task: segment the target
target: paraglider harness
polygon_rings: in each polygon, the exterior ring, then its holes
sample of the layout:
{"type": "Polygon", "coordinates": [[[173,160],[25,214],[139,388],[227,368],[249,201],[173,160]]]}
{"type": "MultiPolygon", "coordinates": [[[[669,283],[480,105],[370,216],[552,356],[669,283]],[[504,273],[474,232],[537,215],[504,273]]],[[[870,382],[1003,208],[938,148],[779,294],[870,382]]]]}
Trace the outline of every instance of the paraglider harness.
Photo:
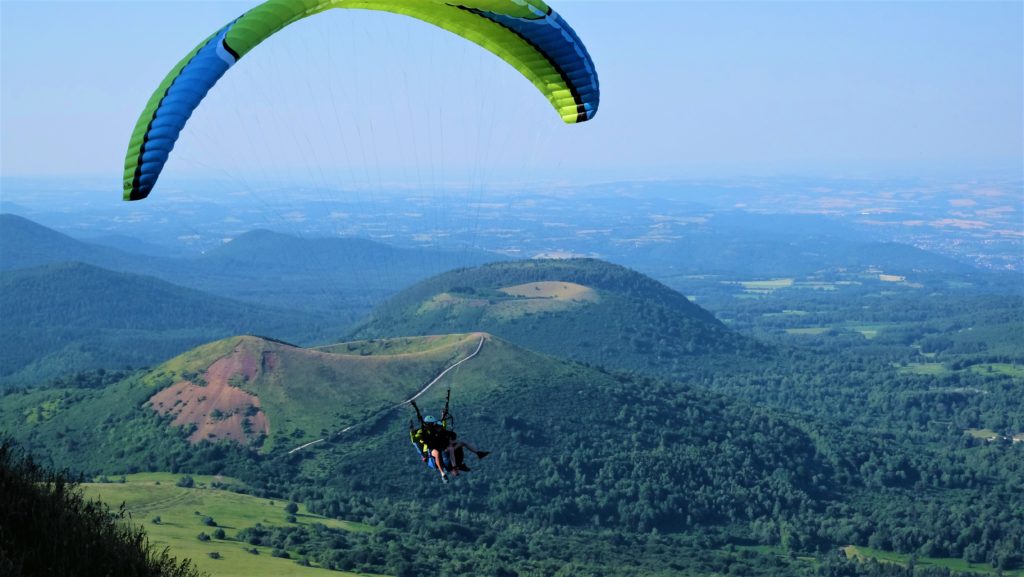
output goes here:
{"type": "Polygon", "coordinates": [[[450,388],[446,396],[446,401],[439,421],[432,422],[440,427],[430,427],[422,415],[419,408],[414,401],[409,402],[415,410],[419,423],[419,428],[415,427],[412,421],[409,422],[410,438],[421,458],[429,468],[436,469],[436,464],[430,452],[435,448],[439,451],[443,468],[446,473],[458,467],[463,463],[464,455],[464,450],[461,446],[455,449],[455,462],[452,464],[448,449],[449,444],[455,441],[456,435],[453,429],[454,423],[454,416],[449,412],[450,398],[450,388]]]}

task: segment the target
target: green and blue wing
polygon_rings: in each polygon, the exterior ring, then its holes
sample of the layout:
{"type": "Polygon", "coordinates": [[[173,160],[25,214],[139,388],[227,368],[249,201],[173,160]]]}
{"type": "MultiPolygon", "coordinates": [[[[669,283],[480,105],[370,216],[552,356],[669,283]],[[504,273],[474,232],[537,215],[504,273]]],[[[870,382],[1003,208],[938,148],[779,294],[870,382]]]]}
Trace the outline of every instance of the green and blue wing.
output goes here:
{"type": "Polygon", "coordinates": [[[123,188],[125,200],[140,200],[150,194],[184,126],[207,93],[233,64],[264,40],[293,22],[332,8],[352,8],[385,11],[417,18],[457,34],[491,51],[514,67],[543,93],[566,123],[585,122],[596,114],[599,102],[599,83],[594,65],[582,42],[570,26],[544,3],[536,0],[480,0],[451,4],[435,0],[268,0],[239,17],[205,40],[171,70],[149,100],[133,131],[126,157],[123,188]]]}

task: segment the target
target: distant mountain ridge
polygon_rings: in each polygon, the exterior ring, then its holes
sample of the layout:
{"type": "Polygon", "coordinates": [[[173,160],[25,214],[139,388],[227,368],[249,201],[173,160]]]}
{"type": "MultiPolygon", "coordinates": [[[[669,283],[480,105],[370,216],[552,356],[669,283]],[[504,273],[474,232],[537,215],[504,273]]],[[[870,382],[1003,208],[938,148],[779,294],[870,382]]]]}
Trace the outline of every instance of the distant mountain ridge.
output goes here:
{"type": "Polygon", "coordinates": [[[265,230],[250,231],[195,258],[165,258],[127,252],[106,246],[80,241],[16,215],[0,213],[0,271],[71,261],[77,261],[116,271],[153,276],[178,285],[252,303],[334,315],[343,322],[351,323],[364,316],[380,301],[405,286],[448,269],[498,260],[503,257],[480,251],[399,248],[364,239],[352,238],[302,238],[265,230]]]}
{"type": "Polygon", "coordinates": [[[79,236],[73,237],[78,241],[94,245],[112,248],[123,252],[151,257],[168,258],[188,258],[194,255],[184,247],[173,247],[144,241],[132,236],[112,233],[100,235],[79,236]]]}
{"type": "Polygon", "coordinates": [[[152,277],[114,272],[87,264],[71,262],[0,272],[0,382],[7,384],[35,384],[66,373],[88,369],[148,365],[218,337],[247,332],[276,334],[285,338],[307,338],[328,323],[313,316],[228,299],[173,285],[152,277]]]}
{"type": "Polygon", "coordinates": [[[209,340],[234,334],[255,332],[304,343],[334,339],[388,295],[451,264],[492,260],[488,253],[401,249],[362,239],[332,238],[305,239],[264,230],[249,232],[198,257],[174,258],[147,255],[80,241],[16,215],[0,214],[0,310],[4,321],[0,330],[0,384],[29,386],[63,374],[88,369],[148,365],[209,340]]]}
{"type": "Polygon", "coordinates": [[[613,368],[646,371],[658,367],[667,372],[694,356],[752,354],[764,349],[758,344],[729,330],[710,313],[689,301],[685,296],[644,275],[617,265],[591,259],[537,260],[497,263],[445,273],[412,286],[382,305],[352,337],[377,338],[397,334],[417,335],[478,330],[494,334],[532,350],[613,368]],[[567,283],[565,289],[581,296],[546,294],[547,283],[567,283]],[[592,296],[583,297],[583,290],[592,291],[592,296]]]}
{"type": "Polygon", "coordinates": [[[0,216],[0,271],[35,267],[60,262],[77,261],[114,270],[144,270],[151,267],[141,257],[110,247],[97,245],[77,240],[25,218],[3,212],[0,216]]]}
{"type": "Polygon", "coordinates": [[[814,276],[824,278],[838,278],[845,274],[878,269],[890,274],[919,278],[941,279],[953,276],[970,278],[974,282],[991,282],[994,271],[982,269],[951,257],[904,243],[881,240],[876,230],[863,230],[839,219],[815,215],[751,213],[739,210],[714,213],[705,220],[677,227],[662,237],[639,242],[636,246],[619,245],[607,248],[615,261],[625,263],[675,287],[691,286],[698,279],[709,275],[728,280],[748,280],[761,278],[814,276]]]}

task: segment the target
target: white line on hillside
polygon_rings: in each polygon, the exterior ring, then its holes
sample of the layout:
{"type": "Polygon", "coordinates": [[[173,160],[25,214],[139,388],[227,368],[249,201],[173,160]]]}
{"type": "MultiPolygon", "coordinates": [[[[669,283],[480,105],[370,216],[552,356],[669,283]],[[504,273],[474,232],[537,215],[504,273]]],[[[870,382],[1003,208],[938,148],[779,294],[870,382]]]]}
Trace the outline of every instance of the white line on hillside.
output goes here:
{"type": "Polygon", "coordinates": [[[433,380],[429,383],[420,391],[415,395],[409,399],[390,408],[396,408],[402,405],[410,403],[418,398],[437,382],[446,374],[460,365],[465,362],[476,356],[482,348],[485,339],[482,335],[475,351],[463,359],[444,370],[433,380]]]}
{"type": "Polygon", "coordinates": [[[326,439],[323,438],[307,443],[289,451],[289,455],[290,454],[307,447],[325,440],[326,439]]]}
{"type": "MultiPolygon", "coordinates": [[[[470,354],[461,360],[446,368],[412,397],[404,401],[387,408],[368,418],[342,429],[339,433],[344,433],[373,418],[402,406],[410,403],[418,398],[428,391],[431,387],[439,381],[449,372],[477,355],[481,350],[485,340],[485,336],[481,336],[477,348],[470,354]]],[[[305,444],[288,451],[288,455],[294,453],[302,449],[326,440],[326,438],[321,438],[305,444]]]]}

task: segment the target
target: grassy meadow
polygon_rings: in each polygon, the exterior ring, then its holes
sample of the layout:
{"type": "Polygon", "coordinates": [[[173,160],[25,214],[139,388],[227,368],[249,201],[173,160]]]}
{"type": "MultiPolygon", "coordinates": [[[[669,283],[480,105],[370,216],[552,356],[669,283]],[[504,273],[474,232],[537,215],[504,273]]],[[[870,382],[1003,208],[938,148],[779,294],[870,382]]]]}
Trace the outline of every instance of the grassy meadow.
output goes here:
{"type": "Polygon", "coordinates": [[[913,363],[899,368],[901,372],[921,375],[942,376],[951,374],[955,372],[968,372],[984,375],[1003,375],[1015,378],[1024,378],[1024,367],[1015,364],[1005,363],[984,363],[976,364],[954,371],[943,363],[927,362],[929,363],[913,363]]]}
{"type": "MultiPolygon", "coordinates": [[[[101,500],[115,510],[123,504],[132,521],[142,525],[148,534],[150,542],[159,549],[166,547],[178,558],[190,558],[198,568],[214,577],[315,577],[319,576],[352,577],[365,574],[340,572],[300,565],[296,560],[301,557],[294,551],[289,551],[291,559],[271,556],[271,548],[251,545],[235,538],[239,531],[258,523],[267,526],[288,526],[287,501],[265,499],[210,487],[213,482],[228,483],[234,479],[197,475],[193,477],[195,484],[191,489],[175,485],[182,476],[168,473],[141,473],[125,476],[125,482],[103,483],[86,483],[82,486],[87,497],[101,500]],[[225,531],[225,539],[214,538],[214,532],[219,528],[225,531]],[[206,525],[203,520],[211,517],[217,526],[206,525]],[[211,537],[206,542],[198,539],[201,532],[211,537]],[[210,553],[218,553],[219,559],[212,558],[210,553]]],[[[367,525],[326,518],[311,513],[302,505],[298,505],[294,523],[301,525],[319,523],[329,527],[352,531],[372,531],[367,525]]]]}
{"type": "MultiPolygon", "coordinates": [[[[914,564],[919,567],[941,567],[955,572],[972,573],[987,575],[1000,575],[1004,577],[1024,577],[1024,570],[999,570],[986,563],[970,563],[962,559],[952,558],[915,557],[914,564]]],[[[848,558],[865,561],[871,559],[884,563],[889,563],[907,566],[911,560],[911,555],[883,551],[871,548],[851,545],[842,549],[848,558]]]]}

